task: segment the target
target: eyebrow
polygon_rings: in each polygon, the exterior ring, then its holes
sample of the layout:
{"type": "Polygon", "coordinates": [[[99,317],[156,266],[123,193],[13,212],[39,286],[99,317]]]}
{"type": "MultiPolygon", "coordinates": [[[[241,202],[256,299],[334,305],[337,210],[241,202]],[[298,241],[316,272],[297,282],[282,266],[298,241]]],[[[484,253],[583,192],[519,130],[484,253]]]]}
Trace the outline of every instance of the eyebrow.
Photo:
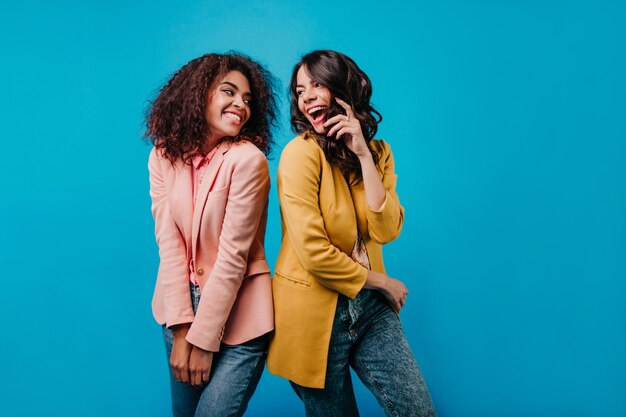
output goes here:
{"type": "MultiPolygon", "coordinates": [[[[319,82],[312,79],[309,82],[309,84],[316,84],[314,83],[323,84],[319,82]]],[[[299,88],[306,88],[304,84],[298,84],[294,87],[299,88]]]]}
{"type": "MultiPolygon", "coordinates": [[[[230,86],[233,88],[237,91],[239,91],[239,87],[235,84],[228,81],[224,81],[220,84],[223,85],[225,84],[230,86]]],[[[251,96],[251,92],[247,92],[245,93],[242,94],[245,95],[251,96]]]]}

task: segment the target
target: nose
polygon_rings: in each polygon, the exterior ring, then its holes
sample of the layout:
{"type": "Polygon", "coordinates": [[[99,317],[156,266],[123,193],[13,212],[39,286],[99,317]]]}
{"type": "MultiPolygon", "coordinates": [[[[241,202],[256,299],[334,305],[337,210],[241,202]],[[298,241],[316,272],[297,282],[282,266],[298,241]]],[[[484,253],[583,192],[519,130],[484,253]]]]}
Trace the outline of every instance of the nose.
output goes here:
{"type": "Polygon", "coordinates": [[[303,96],[303,101],[306,102],[310,102],[314,100],[315,100],[316,96],[313,90],[312,89],[308,89],[304,91],[303,96]]]}
{"type": "Polygon", "coordinates": [[[243,99],[240,95],[236,95],[233,99],[233,105],[238,108],[244,108],[245,104],[243,99]]]}

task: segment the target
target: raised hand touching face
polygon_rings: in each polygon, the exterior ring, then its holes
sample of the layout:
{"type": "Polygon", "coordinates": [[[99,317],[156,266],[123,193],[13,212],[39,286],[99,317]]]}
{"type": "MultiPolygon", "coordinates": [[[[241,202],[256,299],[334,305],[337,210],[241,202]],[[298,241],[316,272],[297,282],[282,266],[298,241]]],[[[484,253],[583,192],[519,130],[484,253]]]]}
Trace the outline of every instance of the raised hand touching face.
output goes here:
{"type": "Polygon", "coordinates": [[[346,115],[337,115],[327,120],[324,124],[325,128],[332,126],[326,135],[330,137],[334,136],[338,140],[342,137],[348,148],[360,158],[370,155],[367,143],[364,137],[359,120],[357,119],[351,106],[340,98],[335,98],[336,102],[346,111],[346,115]]]}

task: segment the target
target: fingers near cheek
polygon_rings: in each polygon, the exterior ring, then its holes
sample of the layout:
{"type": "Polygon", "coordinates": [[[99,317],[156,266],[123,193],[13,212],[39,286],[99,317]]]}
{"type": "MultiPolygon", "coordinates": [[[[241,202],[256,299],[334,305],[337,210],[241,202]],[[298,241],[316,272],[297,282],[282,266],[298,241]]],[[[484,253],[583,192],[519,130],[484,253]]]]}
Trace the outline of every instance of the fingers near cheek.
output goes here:
{"type": "Polygon", "coordinates": [[[344,123],[342,122],[338,122],[340,123],[335,124],[329,131],[327,135],[330,136],[331,136],[341,129],[344,128],[344,123]]]}
{"type": "Polygon", "coordinates": [[[353,115],[353,112],[351,106],[347,103],[341,99],[337,97],[336,100],[339,105],[345,109],[348,114],[349,115],[353,115]]]}
{"type": "Polygon", "coordinates": [[[341,129],[337,132],[336,137],[338,139],[344,135],[348,131],[344,128],[341,129]]]}

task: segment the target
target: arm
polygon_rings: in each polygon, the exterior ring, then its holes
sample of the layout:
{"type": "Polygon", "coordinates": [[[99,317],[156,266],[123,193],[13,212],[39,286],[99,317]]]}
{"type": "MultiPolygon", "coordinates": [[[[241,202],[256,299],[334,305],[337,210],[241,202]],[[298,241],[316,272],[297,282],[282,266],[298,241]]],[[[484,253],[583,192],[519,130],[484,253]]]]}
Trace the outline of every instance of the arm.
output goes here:
{"type": "Polygon", "coordinates": [[[216,261],[204,287],[196,315],[196,319],[190,328],[186,338],[193,345],[206,351],[218,352],[220,345],[223,329],[242,283],[247,266],[248,253],[255,237],[266,206],[270,184],[267,160],[261,152],[251,152],[249,148],[237,147],[229,150],[240,154],[228,156],[238,158],[232,170],[223,223],[219,241],[216,261]]]}
{"type": "Polygon", "coordinates": [[[382,244],[388,243],[399,236],[403,221],[403,209],[400,205],[395,189],[397,176],[394,171],[394,163],[390,148],[386,143],[382,142],[382,148],[379,153],[383,167],[383,174],[382,181],[373,160],[372,155],[363,135],[359,120],[355,116],[351,107],[341,99],[336,98],[337,103],[345,109],[347,115],[337,115],[328,120],[323,125],[327,127],[332,126],[327,134],[330,138],[335,135],[336,140],[343,139],[348,147],[358,158],[361,166],[366,197],[368,227],[370,236],[376,242],[382,244]]]}
{"type": "Polygon", "coordinates": [[[373,211],[377,211],[380,210],[384,203],[386,198],[386,190],[375,166],[371,152],[367,152],[363,156],[359,156],[359,161],[361,168],[363,179],[363,183],[365,191],[367,207],[373,211]]]}
{"type": "Polygon", "coordinates": [[[150,176],[150,194],[152,201],[152,212],[155,222],[155,233],[159,251],[160,262],[158,274],[163,288],[166,325],[171,328],[173,336],[173,344],[169,362],[176,379],[185,383],[189,383],[188,363],[192,347],[185,339],[190,324],[193,320],[194,316],[189,295],[189,276],[185,241],[172,218],[167,197],[167,192],[161,171],[161,162],[154,148],[150,154],[148,167],[150,176]]]}
{"type": "Polygon", "coordinates": [[[404,305],[408,294],[408,290],[404,284],[400,281],[375,271],[370,271],[364,288],[377,290],[382,293],[395,311],[399,312],[404,305]]]}
{"type": "MultiPolygon", "coordinates": [[[[404,209],[400,204],[398,196],[395,190],[397,177],[394,171],[394,160],[389,146],[383,142],[382,150],[379,153],[383,169],[383,176],[382,181],[379,179],[380,184],[384,187],[384,198],[381,206],[375,211],[369,203],[369,196],[368,201],[367,210],[366,214],[368,223],[368,229],[371,239],[380,244],[389,243],[398,237],[401,231],[404,217],[404,209]]],[[[379,178],[378,172],[375,172],[376,178],[379,178]]],[[[367,182],[365,185],[367,194],[367,182]]],[[[364,183],[365,181],[365,171],[364,173],[364,183]]]]}
{"type": "Polygon", "coordinates": [[[165,311],[165,323],[169,327],[193,322],[194,316],[189,295],[189,274],[185,241],[172,217],[168,201],[166,188],[161,171],[161,162],[170,163],[165,160],[160,160],[154,148],[149,156],[150,194],[152,201],[152,212],[155,222],[155,233],[159,251],[160,261],[158,275],[163,287],[165,311]]]}
{"type": "MultiPolygon", "coordinates": [[[[387,243],[395,239],[401,231],[404,210],[400,204],[395,190],[396,178],[393,159],[389,146],[383,143],[383,148],[379,153],[384,170],[382,181],[380,178],[369,151],[365,157],[360,157],[367,203],[367,209],[366,214],[368,222],[368,229],[371,239],[381,244],[387,243]],[[378,206],[373,205],[374,201],[382,201],[378,206]]],[[[409,291],[401,281],[371,270],[365,288],[378,290],[385,296],[395,311],[399,312],[404,305],[409,291]]]]}
{"type": "Polygon", "coordinates": [[[331,243],[325,229],[319,203],[320,181],[320,160],[315,148],[303,141],[296,140],[288,144],[281,156],[278,171],[278,192],[283,220],[293,248],[301,265],[310,274],[323,286],[352,298],[356,296],[367,280],[368,270],[356,262],[331,243]]]}

